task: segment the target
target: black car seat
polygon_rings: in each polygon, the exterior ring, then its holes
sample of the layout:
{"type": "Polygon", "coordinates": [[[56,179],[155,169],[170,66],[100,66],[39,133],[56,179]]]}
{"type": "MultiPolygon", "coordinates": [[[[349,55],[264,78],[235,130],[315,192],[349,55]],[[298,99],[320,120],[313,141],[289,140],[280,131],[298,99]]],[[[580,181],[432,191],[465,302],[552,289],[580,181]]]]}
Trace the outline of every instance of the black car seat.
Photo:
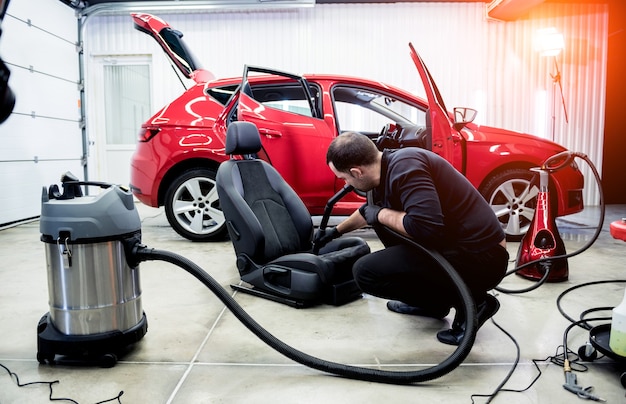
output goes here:
{"type": "Polygon", "coordinates": [[[221,206],[236,255],[236,264],[242,281],[252,286],[231,285],[236,289],[298,307],[302,307],[321,303],[341,305],[361,297],[361,293],[353,279],[352,265],[360,257],[370,252],[370,248],[363,239],[356,237],[340,237],[321,248],[317,254],[312,251],[313,223],[307,208],[295,192],[270,164],[253,156],[261,150],[261,139],[257,128],[253,123],[238,121],[230,124],[227,130],[225,152],[232,158],[222,163],[217,171],[216,184],[221,206]],[[244,159],[235,159],[240,155],[244,159]]]}

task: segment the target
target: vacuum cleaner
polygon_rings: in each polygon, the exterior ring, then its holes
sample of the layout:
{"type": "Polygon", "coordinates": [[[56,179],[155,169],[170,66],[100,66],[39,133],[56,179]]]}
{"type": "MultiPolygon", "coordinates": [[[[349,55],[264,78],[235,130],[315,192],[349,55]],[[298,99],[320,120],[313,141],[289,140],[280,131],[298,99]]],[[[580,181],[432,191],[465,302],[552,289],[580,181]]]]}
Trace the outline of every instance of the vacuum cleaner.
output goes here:
{"type": "Polygon", "coordinates": [[[600,178],[596,168],[585,154],[577,152],[565,151],[554,155],[545,160],[541,166],[531,170],[539,173],[539,184],[540,188],[537,197],[536,209],[529,230],[521,241],[516,261],[516,268],[511,271],[524,278],[541,282],[559,282],[568,280],[569,272],[567,258],[577,255],[589,248],[598,237],[604,220],[604,208],[600,178]],[[601,215],[599,224],[595,234],[585,246],[574,253],[567,254],[563,241],[560,236],[556,224],[554,211],[556,204],[550,199],[549,186],[550,174],[570,165],[576,157],[583,159],[590,167],[600,188],[600,197],[601,215]]]}
{"type": "Polygon", "coordinates": [[[547,282],[558,282],[567,280],[569,273],[567,259],[549,260],[544,259],[566,254],[565,245],[559,234],[556,224],[549,193],[549,175],[553,170],[547,169],[545,162],[541,167],[530,169],[539,173],[539,192],[537,196],[535,213],[533,217],[528,231],[523,238],[520,245],[516,262],[518,266],[534,261],[541,260],[518,271],[517,275],[533,280],[539,280],[545,277],[547,282]]]}
{"type": "Polygon", "coordinates": [[[97,359],[105,368],[115,365],[119,353],[140,340],[147,330],[147,321],[141,307],[141,293],[138,270],[140,262],[158,260],[171,263],[185,270],[208,287],[250,331],[275,350],[289,358],[310,368],[352,379],[393,384],[408,384],[432,380],[450,372],[461,364],[472,348],[477,332],[476,309],[468,287],[448,262],[439,253],[408,240],[430,257],[452,281],[462,304],[461,308],[467,320],[464,337],[454,351],[439,364],[411,371],[392,371],[341,364],[317,358],[300,351],[282,342],[258,324],[216,280],[200,267],[186,258],[171,252],[151,249],[141,243],[140,221],[130,193],[121,187],[108,184],[78,181],[69,173],[63,177],[63,193],[54,185],[42,196],[41,240],[45,242],[50,303],[50,312],[43,316],[38,325],[38,349],[37,358],[40,363],[54,363],[56,355],[76,357],[82,360],[97,359]],[[95,196],[83,196],[80,185],[101,187],[103,191],[95,196]]]}
{"type": "Polygon", "coordinates": [[[520,243],[515,267],[507,271],[506,276],[516,274],[527,279],[537,281],[534,285],[523,289],[514,290],[499,286],[494,289],[499,292],[509,294],[518,294],[528,292],[538,288],[547,281],[556,282],[567,280],[569,275],[567,260],[585,251],[593,245],[601,233],[605,215],[605,208],[600,176],[595,166],[585,154],[578,152],[565,151],[556,154],[545,160],[539,168],[533,169],[540,174],[540,189],[537,199],[537,207],[529,230],[520,243]],[[573,252],[567,253],[555,223],[554,204],[549,195],[549,174],[563,168],[572,163],[575,158],[583,159],[592,171],[600,194],[600,212],[598,224],[594,233],[584,246],[573,252]]]}
{"type": "Polygon", "coordinates": [[[56,184],[43,189],[40,228],[46,254],[50,311],[41,318],[37,327],[37,360],[41,363],[54,363],[57,355],[73,360],[96,360],[104,367],[112,367],[117,361],[117,357],[131,345],[141,339],[147,330],[147,321],[141,305],[141,292],[138,265],[128,265],[126,247],[142,240],[139,215],[135,209],[133,197],[128,190],[109,184],[90,182],[79,182],[70,172],[62,176],[63,193],[56,184]],[[95,196],[84,196],[80,186],[97,186],[105,190],[95,196]]]}

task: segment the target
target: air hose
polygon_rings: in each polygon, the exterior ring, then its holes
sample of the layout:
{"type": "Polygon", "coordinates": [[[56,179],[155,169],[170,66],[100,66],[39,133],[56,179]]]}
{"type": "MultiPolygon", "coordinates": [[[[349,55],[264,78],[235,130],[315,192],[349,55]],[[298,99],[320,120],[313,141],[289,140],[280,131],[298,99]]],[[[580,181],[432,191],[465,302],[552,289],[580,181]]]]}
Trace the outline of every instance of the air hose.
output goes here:
{"type": "Polygon", "coordinates": [[[508,271],[505,275],[505,277],[517,272],[526,267],[537,264],[544,265],[545,272],[541,278],[533,285],[527,288],[516,290],[505,289],[499,286],[494,289],[499,292],[507,294],[518,294],[528,292],[536,289],[546,282],[550,273],[550,267],[552,262],[557,260],[570,258],[580,254],[585,251],[595,243],[601,232],[605,216],[605,208],[603,192],[600,176],[595,166],[585,154],[578,152],[565,151],[557,154],[549,158],[542,163],[541,169],[552,172],[560,170],[571,163],[575,157],[581,158],[588,164],[594,175],[599,190],[600,216],[598,225],[595,232],[588,242],[579,249],[571,253],[542,258],[524,263],[508,271]]]}
{"type": "Polygon", "coordinates": [[[416,247],[428,254],[446,273],[453,282],[463,303],[463,308],[466,320],[466,327],[464,335],[459,345],[447,358],[437,365],[424,369],[412,371],[388,371],[336,363],[318,358],[297,350],[278,339],[256,322],[216,280],[200,267],[187,258],[171,252],[148,248],[140,243],[136,243],[128,249],[128,259],[137,264],[142,261],[158,260],[168,262],[180,267],[198,279],[215,294],[238,319],[254,334],[269,346],[285,356],[308,367],[325,372],[356,380],[394,384],[408,384],[428,381],[441,377],[458,367],[468,355],[473,345],[477,330],[476,308],[468,288],[462,279],[447,261],[439,253],[429,250],[415,243],[416,247]]]}

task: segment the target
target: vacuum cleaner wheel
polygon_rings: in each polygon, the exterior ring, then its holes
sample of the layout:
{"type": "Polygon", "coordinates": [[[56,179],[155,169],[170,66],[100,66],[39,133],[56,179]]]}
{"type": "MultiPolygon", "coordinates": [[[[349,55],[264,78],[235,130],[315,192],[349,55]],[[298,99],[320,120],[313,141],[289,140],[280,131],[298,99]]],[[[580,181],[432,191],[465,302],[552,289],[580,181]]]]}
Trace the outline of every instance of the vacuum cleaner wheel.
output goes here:
{"type": "Polygon", "coordinates": [[[119,356],[127,352],[128,348],[143,337],[147,331],[147,320],[144,313],[138,324],[125,331],[113,331],[104,333],[84,335],[67,335],[60,332],[51,321],[50,313],[46,313],[40,320],[37,327],[38,336],[37,341],[38,348],[37,359],[39,363],[52,365],[58,362],[66,364],[96,364],[107,369],[116,365],[119,356]]]}

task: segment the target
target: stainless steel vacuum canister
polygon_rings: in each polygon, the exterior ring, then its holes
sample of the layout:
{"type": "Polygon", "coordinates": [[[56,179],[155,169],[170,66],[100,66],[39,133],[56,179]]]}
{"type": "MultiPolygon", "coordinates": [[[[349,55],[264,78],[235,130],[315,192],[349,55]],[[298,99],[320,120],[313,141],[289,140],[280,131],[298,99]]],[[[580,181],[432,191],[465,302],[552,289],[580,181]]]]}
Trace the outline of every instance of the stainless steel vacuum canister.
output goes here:
{"type": "Polygon", "coordinates": [[[118,330],[123,331],[134,327],[144,318],[141,303],[141,291],[138,266],[130,267],[126,259],[126,249],[131,241],[140,241],[141,235],[140,219],[134,205],[132,193],[118,186],[98,183],[64,182],[64,191],[62,195],[52,187],[42,195],[42,210],[40,223],[41,239],[45,244],[48,280],[50,321],[63,335],[82,335],[99,334],[118,330]],[[94,196],[83,196],[80,185],[98,185],[103,189],[94,196]]]}

